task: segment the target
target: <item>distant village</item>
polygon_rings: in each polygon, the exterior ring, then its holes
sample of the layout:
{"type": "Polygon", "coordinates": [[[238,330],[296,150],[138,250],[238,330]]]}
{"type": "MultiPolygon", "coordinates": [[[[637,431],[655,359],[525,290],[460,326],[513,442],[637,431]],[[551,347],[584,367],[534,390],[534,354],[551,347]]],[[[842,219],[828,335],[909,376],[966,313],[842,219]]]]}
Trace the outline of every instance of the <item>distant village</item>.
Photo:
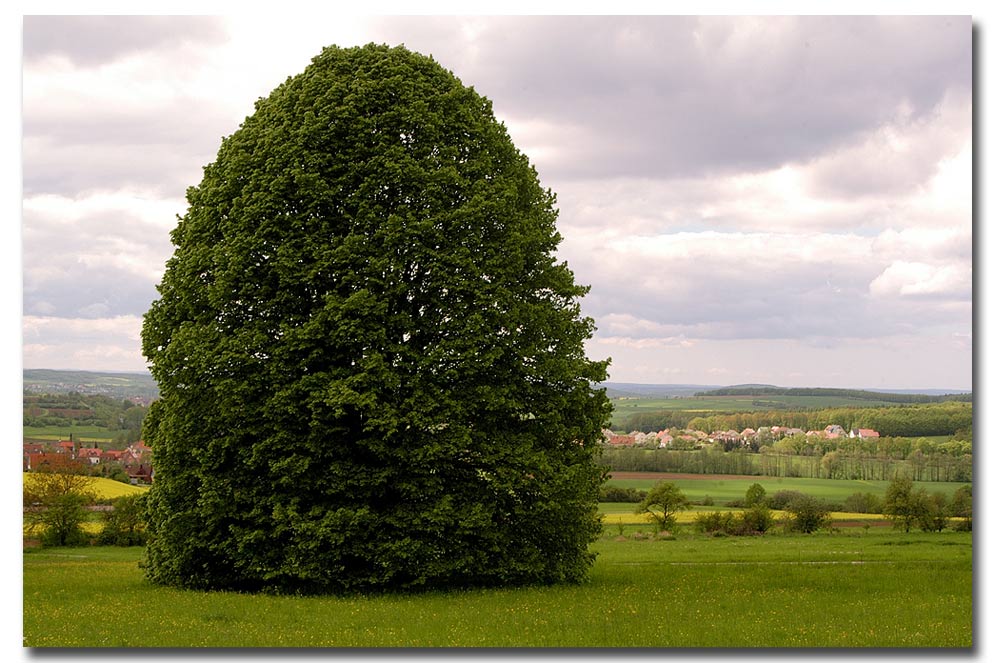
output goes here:
{"type": "MultiPolygon", "coordinates": [[[[132,485],[149,485],[154,479],[151,448],[141,441],[130,445],[121,450],[101,449],[97,443],[82,443],[71,439],[54,442],[24,442],[23,447],[23,471],[42,471],[55,468],[67,468],[74,471],[109,476],[120,470],[132,485]]],[[[834,439],[845,438],[879,438],[879,434],[876,430],[857,428],[848,432],[840,425],[831,425],[822,430],[803,431],[799,428],[776,426],[755,429],[713,431],[709,434],[699,430],[665,429],[655,433],[634,431],[628,434],[618,434],[608,429],[604,430],[603,443],[610,447],[636,447],[666,449],[692,449],[709,444],[722,444],[726,449],[738,447],[757,449],[763,445],[786,437],[804,435],[808,438],[834,439]]]]}
{"type": "Polygon", "coordinates": [[[665,429],[655,433],[647,433],[636,431],[626,434],[617,434],[609,430],[604,429],[604,443],[611,447],[622,447],[679,448],[683,449],[694,448],[709,443],[719,443],[726,447],[751,447],[755,449],[762,445],[787,437],[804,434],[808,438],[837,439],[846,437],[863,439],[881,437],[876,430],[856,428],[848,432],[840,425],[829,425],[825,429],[805,431],[799,428],[792,428],[779,426],[763,427],[757,430],[746,428],[742,431],[730,430],[707,432],[696,430],[665,429]]]}
{"type": "Polygon", "coordinates": [[[51,443],[39,442],[24,442],[23,447],[23,472],[60,469],[83,473],[110,476],[123,473],[132,485],[150,485],[155,477],[152,463],[152,450],[142,441],[132,444],[121,450],[101,449],[96,442],[90,443],[82,443],[69,439],[51,443]]]}

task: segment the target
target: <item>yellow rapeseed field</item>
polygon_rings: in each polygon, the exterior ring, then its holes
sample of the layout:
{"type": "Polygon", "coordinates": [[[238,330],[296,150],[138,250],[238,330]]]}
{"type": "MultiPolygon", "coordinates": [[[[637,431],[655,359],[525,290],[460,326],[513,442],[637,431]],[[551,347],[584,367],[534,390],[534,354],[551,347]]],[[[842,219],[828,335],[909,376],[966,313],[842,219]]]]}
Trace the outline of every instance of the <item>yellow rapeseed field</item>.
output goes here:
{"type": "MultiPolygon", "coordinates": [[[[142,486],[135,486],[101,477],[93,477],[89,487],[90,491],[99,499],[114,499],[123,496],[141,494],[148,490],[148,487],[142,486]]],[[[33,481],[36,475],[31,473],[25,473],[22,481],[27,482],[33,481]]]]}

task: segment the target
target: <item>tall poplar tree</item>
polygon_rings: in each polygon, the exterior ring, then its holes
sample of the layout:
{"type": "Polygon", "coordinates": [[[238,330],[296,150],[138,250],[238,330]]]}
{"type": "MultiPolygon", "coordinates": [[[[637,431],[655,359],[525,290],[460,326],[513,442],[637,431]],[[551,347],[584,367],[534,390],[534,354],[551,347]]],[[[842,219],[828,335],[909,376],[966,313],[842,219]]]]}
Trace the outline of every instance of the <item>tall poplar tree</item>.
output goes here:
{"type": "Polygon", "coordinates": [[[611,407],[596,383],[605,379],[607,362],[589,361],[582,345],[593,334],[593,322],[580,313],[579,300],[587,290],[556,257],[555,198],[494,116],[490,103],[431,59],[399,47],[326,48],[301,75],[286,79],[222,145],[216,159],[187,193],[188,209],[171,235],[175,248],[143,326],[143,350],[162,393],[146,417],[144,433],[155,454],[155,482],[148,495],[149,541],[144,566],[151,581],[186,587],[309,592],[544,583],[582,580],[594,559],[587,547],[601,529],[596,507],[602,472],[594,459],[611,407]]]}

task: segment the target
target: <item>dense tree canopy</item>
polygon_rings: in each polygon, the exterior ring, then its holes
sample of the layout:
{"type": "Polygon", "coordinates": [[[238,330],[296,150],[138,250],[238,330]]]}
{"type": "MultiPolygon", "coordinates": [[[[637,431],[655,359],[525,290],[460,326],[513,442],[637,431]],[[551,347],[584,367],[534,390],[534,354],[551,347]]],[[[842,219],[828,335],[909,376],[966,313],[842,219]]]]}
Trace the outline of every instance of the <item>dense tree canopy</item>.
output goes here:
{"type": "Polygon", "coordinates": [[[595,510],[603,472],[593,459],[611,408],[604,392],[591,386],[605,379],[606,362],[592,362],[583,353],[594,323],[581,315],[578,300],[586,291],[553,255],[557,244],[555,199],[494,117],[489,102],[430,59],[404,49],[373,46],[325,49],[304,72],[280,85],[222,145],[199,185],[188,190],[188,210],[171,235],[175,248],[143,327],[143,349],[162,393],[146,418],[145,437],[156,453],[156,481],[149,494],[148,577],[157,582],[193,587],[314,591],[571,581],[584,577],[593,559],[587,548],[601,526],[595,510]]]}

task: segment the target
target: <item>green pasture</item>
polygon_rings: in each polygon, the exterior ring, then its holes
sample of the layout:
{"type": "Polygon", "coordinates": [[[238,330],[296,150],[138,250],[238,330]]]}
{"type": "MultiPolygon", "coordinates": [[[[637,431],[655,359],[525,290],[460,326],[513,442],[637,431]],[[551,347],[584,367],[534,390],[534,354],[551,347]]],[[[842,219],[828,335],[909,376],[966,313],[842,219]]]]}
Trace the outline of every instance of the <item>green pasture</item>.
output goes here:
{"type": "MultiPolygon", "coordinates": [[[[833,502],[841,502],[854,493],[872,493],[883,498],[889,481],[772,477],[761,476],[744,478],[728,477],[716,478],[712,475],[702,475],[702,478],[680,479],[663,479],[677,485],[691,501],[698,501],[710,496],[717,505],[735,499],[743,499],[748,488],[755,483],[761,484],[768,496],[782,490],[794,490],[833,502]]],[[[641,478],[609,479],[607,485],[647,490],[660,480],[650,473],[641,478]]],[[[914,486],[924,488],[928,493],[943,492],[949,499],[959,487],[970,484],[955,482],[916,482],[914,486]]]]}
{"type": "Polygon", "coordinates": [[[44,440],[49,441],[68,440],[71,433],[74,440],[78,442],[111,442],[114,438],[114,433],[102,426],[90,425],[68,425],[66,426],[47,426],[41,427],[23,426],[23,435],[24,439],[44,440]]]}
{"type": "Polygon", "coordinates": [[[847,533],[717,538],[689,535],[670,540],[617,540],[607,535],[593,546],[599,555],[587,584],[547,587],[336,597],[304,597],[185,591],[150,586],[138,567],[141,548],[37,549],[24,553],[23,644],[28,647],[784,647],[971,647],[972,643],[972,542],[970,533],[908,534],[882,529],[847,533]]]}

